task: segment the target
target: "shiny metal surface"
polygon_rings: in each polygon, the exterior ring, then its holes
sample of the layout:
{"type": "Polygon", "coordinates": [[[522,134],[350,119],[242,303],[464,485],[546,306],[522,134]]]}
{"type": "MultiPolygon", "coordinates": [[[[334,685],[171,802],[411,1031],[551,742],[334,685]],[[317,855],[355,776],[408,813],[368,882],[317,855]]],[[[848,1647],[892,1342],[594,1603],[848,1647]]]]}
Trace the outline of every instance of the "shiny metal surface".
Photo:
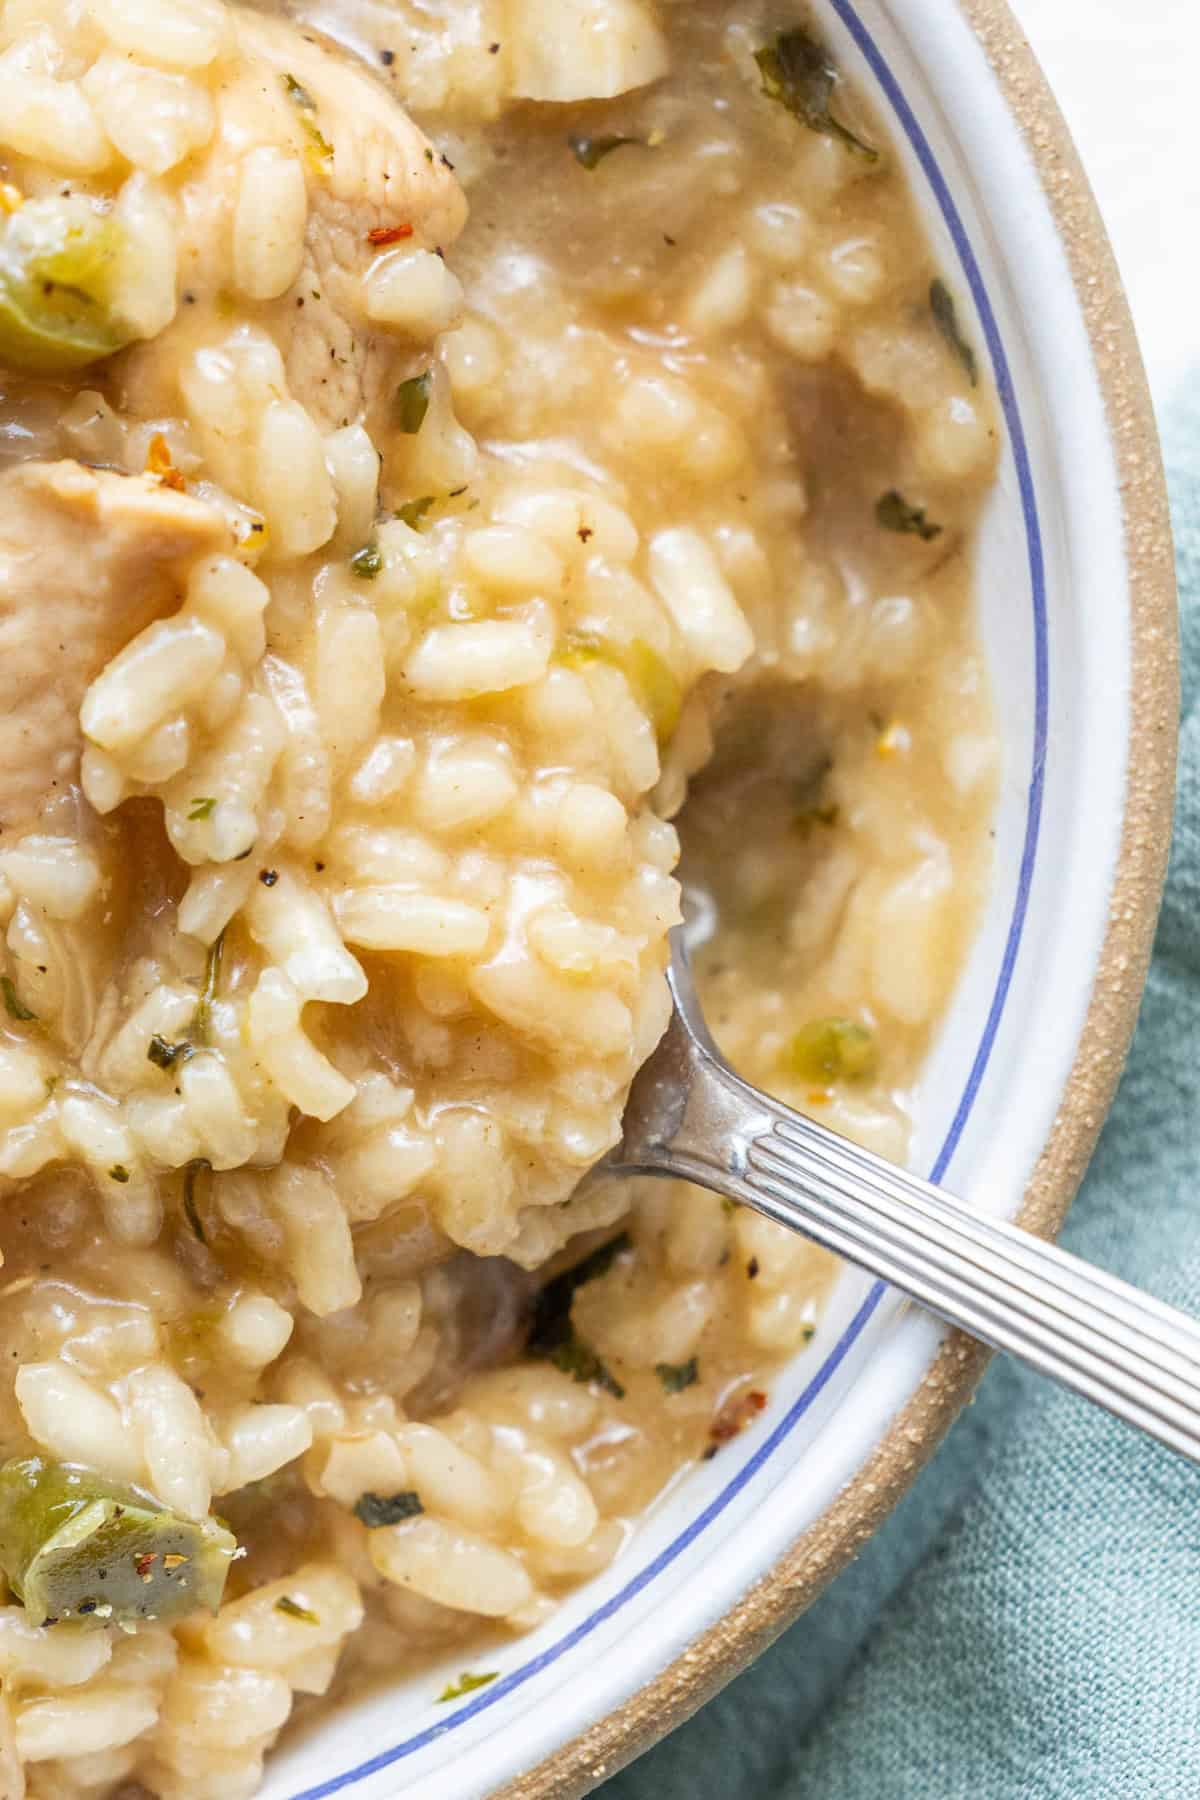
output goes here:
{"type": "Polygon", "coordinates": [[[693,985],[681,931],[675,933],[670,980],[675,1005],[668,1032],[634,1083],[625,1115],[623,1140],[595,1173],[680,1176],[753,1208],[886,1280],[947,1321],[996,1348],[1010,1352],[1187,1457],[1200,1461],[1200,1323],[1009,1223],[983,1216],[955,1197],[792,1111],[746,1084],[724,1063],[707,1031],[693,985]]]}

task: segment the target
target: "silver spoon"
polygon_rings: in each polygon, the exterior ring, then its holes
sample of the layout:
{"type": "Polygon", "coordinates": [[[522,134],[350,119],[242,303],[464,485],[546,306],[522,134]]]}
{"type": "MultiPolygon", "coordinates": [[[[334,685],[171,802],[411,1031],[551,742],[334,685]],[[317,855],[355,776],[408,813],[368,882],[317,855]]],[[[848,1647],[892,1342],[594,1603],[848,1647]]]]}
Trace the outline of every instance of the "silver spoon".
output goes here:
{"type": "Polygon", "coordinates": [[[681,1177],[749,1206],[888,1281],[948,1322],[998,1349],[1007,1350],[1180,1453],[1200,1461],[1200,1323],[1011,1224],[983,1216],[950,1194],[788,1109],[740,1079],[721,1058],[704,1024],[681,927],[673,933],[669,979],[675,1007],[668,1031],[633,1083],[624,1118],[623,1139],[595,1173],[681,1177]]]}

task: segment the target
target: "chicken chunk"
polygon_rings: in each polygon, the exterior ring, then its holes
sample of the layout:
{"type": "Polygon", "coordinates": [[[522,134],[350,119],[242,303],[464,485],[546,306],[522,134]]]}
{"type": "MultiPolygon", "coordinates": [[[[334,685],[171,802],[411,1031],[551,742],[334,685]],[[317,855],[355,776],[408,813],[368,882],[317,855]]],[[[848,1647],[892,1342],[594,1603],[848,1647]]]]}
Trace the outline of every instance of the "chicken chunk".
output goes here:
{"type": "Polygon", "coordinates": [[[46,800],[75,777],[80,750],[78,711],[86,689],[113,654],[147,624],[177,603],[179,584],[188,562],[230,548],[230,530],[216,510],[151,478],[96,471],[72,462],[31,463],[9,469],[0,479],[0,823],[6,840],[33,824],[46,800]]]}
{"type": "Polygon", "coordinates": [[[457,239],[466,220],[466,200],[452,171],[377,78],[345,54],[283,20],[239,9],[236,15],[237,51],[219,77],[215,92],[216,128],[209,149],[179,193],[179,275],[189,302],[173,330],[133,353],[126,366],[127,404],[144,413],[169,405],[172,371],[180,362],[180,331],[208,341],[249,300],[256,323],[269,330],[284,358],[289,389],[324,431],[367,416],[395,383],[396,342],[368,311],[366,277],[382,258],[439,253],[457,239]],[[298,217],[303,223],[303,252],[292,261],[288,251],[298,217]]]}

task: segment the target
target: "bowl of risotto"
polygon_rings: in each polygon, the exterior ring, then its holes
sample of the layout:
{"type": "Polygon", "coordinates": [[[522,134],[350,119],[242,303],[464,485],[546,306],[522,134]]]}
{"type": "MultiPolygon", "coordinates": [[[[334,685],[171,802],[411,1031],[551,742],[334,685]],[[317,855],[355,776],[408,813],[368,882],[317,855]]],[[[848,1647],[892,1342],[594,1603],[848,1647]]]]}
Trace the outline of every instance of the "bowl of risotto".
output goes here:
{"type": "Polygon", "coordinates": [[[747,1077],[852,1138],[1042,1231],[1059,1223],[1104,1114],[1135,1015],[1168,836],[1174,718],[1171,562],[1153,431],[1121,292],[1070,145],[1010,18],[994,0],[435,0],[3,0],[0,47],[0,1786],[7,1800],[219,1800],[582,1794],[695,1706],[814,1597],[901,1494],[971,1390],[982,1353],[800,1238],[683,1183],[582,1180],[617,1140],[628,1085],[666,1026],[668,938],[689,895],[701,998],[718,1042],[747,1077]]]}

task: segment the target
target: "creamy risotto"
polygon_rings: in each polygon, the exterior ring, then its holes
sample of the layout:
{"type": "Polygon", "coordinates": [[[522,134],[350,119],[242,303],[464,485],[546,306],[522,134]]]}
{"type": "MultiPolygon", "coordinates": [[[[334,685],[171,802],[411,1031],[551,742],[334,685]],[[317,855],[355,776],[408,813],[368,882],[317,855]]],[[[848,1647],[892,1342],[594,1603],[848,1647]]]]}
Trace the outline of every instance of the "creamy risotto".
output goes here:
{"type": "Polygon", "coordinates": [[[0,1452],[0,1792],[29,1796],[239,1800],[289,1715],[402,1671],[427,1682],[431,1710],[489,1680],[495,1644],[544,1624],[565,1592],[607,1567],[664,1486],[756,1421],[776,1369],[812,1339],[834,1264],[800,1239],[680,1184],[578,1183],[616,1139],[629,1080],[665,1028],[667,934],[680,918],[678,860],[707,930],[699,983],[717,1037],[746,1075],[892,1158],[906,1154],[909,1091],[969,940],[985,875],[996,752],[969,593],[971,533],[998,439],[963,299],[933,264],[881,124],[843,82],[800,0],[311,0],[253,8],[209,0],[4,0],[0,8],[0,1452]]]}

